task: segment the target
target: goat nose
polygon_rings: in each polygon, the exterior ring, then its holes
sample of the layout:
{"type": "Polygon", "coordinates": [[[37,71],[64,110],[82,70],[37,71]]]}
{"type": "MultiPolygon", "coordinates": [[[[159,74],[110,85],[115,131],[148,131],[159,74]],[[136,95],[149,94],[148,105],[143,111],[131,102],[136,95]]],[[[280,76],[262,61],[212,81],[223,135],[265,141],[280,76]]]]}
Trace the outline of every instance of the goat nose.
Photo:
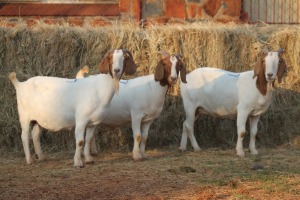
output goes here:
{"type": "Polygon", "coordinates": [[[114,69],[114,72],[117,73],[121,70],[119,69],[114,69]]]}
{"type": "Polygon", "coordinates": [[[268,77],[272,77],[273,75],[273,73],[268,73],[267,75],[268,77]]]}

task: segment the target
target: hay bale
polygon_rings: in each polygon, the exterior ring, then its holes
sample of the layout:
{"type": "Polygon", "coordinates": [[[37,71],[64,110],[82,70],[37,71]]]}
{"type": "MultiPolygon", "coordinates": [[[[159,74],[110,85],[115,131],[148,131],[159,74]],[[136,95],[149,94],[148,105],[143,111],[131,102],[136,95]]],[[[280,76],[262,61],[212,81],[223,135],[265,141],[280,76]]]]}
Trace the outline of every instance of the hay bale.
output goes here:
{"type": "MultiPolygon", "coordinates": [[[[1,134],[0,143],[2,149],[22,149],[20,137],[21,130],[18,119],[16,96],[14,88],[7,78],[9,72],[16,71],[20,80],[24,80],[37,75],[66,77],[73,78],[81,67],[88,65],[92,74],[98,73],[98,64],[106,52],[112,48],[126,48],[130,50],[139,67],[137,73],[131,77],[152,74],[160,57],[159,50],[165,50],[171,53],[178,53],[182,55],[188,71],[205,66],[217,67],[237,72],[249,70],[254,66],[259,52],[266,46],[272,49],[285,48],[284,56],[289,66],[289,73],[284,83],[275,93],[270,109],[263,115],[259,124],[258,146],[262,144],[271,146],[291,141],[300,131],[297,122],[299,121],[300,83],[299,55],[300,49],[300,29],[291,25],[283,29],[265,25],[263,28],[252,25],[219,24],[211,23],[198,23],[177,25],[153,26],[146,29],[140,29],[132,24],[116,24],[105,27],[72,27],[68,25],[47,25],[42,22],[33,28],[28,28],[24,23],[12,28],[0,28],[0,85],[3,95],[0,96],[0,111],[2,115],[0,119],[1,134]]],[[[148,147],[156,148],[173,145],[178,146],[181,137],[182,123],[185,117],[179,90],[179,83],[168,93],[163,112],[150,128],[149,134],[148,147]]],[[[236,131],[235,120],[222,119],[205,116],[199,118],[195,125],[196,137],[202,147],[231,147],[235,145],[236,137],[236,131]]],[[[101,127],[97,128],[98,144],[102,149],[132,149],[132,142],[131,125],[118,129],[112,129],[101,127]]],[[[56,135],[44,130],[43,146],[51,150],[67,149],[74,148],[74,138],[73,131],[62,131],[56,135]]]]}

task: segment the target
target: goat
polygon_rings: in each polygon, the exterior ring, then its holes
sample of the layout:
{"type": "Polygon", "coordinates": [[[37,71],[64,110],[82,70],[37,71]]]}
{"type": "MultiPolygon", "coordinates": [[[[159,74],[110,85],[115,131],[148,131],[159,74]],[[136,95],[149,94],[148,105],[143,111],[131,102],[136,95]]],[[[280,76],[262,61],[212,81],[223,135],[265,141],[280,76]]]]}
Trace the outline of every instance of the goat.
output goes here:
{"type": "Polygon", "coordinates": [[[80,79],[85,77],[85,75],[89,73],[89,67],[87,66],[85,66],[79,70],[76,75],[76,79],[80,79]]]}
{"type": "Polygon", "coordinates": [[[268,50],[264,50],[260,59],[257,63],[253,70],[240,73],[235,73],[219,69],[206,67],[196,69],[187,75],[187,84],[181,84],[180,86],[186,118],[183,124],[183,128],[181,141],[179,150],[186,150],[187,140],[188,136],[195,151],[201,150],[194,136],[194,122],[196,118],[196,114],[206,114],[223,117],[237,117],[237,131],[238,137],[236,147],[237,155],[242,157],[245,155],[242,144],[246,131],[245,126],[248,116],[250,119],[250,141],[249,148],[252,155],[259,154],[255,146],[255,142],[257,131],[257,126],[260,116],[266,111],[270,104],[274,87],[274,83],[277,74],[279,84],[281,83],[283,76],[286,75],[286,63],[282,56],[283,50],[281,48],[276,52],[268,52],[268,50]]]}
{"type": "MultiPolygon", "coordinates": [[[[181,58],[180,55],[170,55],[166,52],[162,51],[162,59],[157,64],[154,74],[139,77],[128,80],[120,80],[120,87],[118,95],[115,95],[107,109],[105,110],[106,116],[103,120],[100,125],[112,127],[119,127],[131,123],[132,127],[134,141],[133,154],[133,158],[135,161],[147,158],[145,151],[146,143],[148,136],[148,131],[153,121],[159,116],[162,111],[166,95],[168,88],[176,83],[180,71],[181,81],[185,83],[186,70],[181,58]]],[[[97,150],[94,136],[91,143],[91,149],[92,154],[97,154],[97,150]]],[[[84,151],[89,146],[89,144],[85,143],[84,151]]]]}
{"type": "MultiPolygon", "coordinates": [[[[100,71],[106,74],[101,74],[84,79],[77,80],[71,79],[52,77],[39,76],[31,78],[24,82],[19,82],[15,72],[9,73],[9,78],[13,84],[16,90],[19,116],[22,132],[21,136],[27,164],[31,164],[32,160],[29,148],[29,140],[30,126],[33,125],[32,132],[34,147],[39,159],[44,159],[40,143],[40,136],[42,127],[52,131],[75,128],[76,149],[74,159],[74,167],[83,167],[83,163],[81,159],[81,153],[84,142],[84,136],[86,131],[85,141],[90,141],[93,136],[94,130],[97,124],[101,123],[105,115],[105,111],[110,103],[113,96],[118,89],[119,80],[124,72],[128,74],[132,74],[137,70],[131,54],[128,50],[110,50],[105,56],[100,65],[100,71]]],[[[84,151],[84,154],[86,163],[93,162],[93,159],[89,151],[84,151]]]]}

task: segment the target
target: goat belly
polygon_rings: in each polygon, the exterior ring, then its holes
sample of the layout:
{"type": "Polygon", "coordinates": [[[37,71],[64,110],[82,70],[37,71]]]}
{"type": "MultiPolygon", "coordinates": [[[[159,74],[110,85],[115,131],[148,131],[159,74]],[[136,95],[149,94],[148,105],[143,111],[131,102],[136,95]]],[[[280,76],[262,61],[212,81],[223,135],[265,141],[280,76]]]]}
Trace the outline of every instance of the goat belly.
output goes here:
{"type": "Polygon", "coordinates": [[[236,108],[228,109],[227,109],[223,107],[215,108],[211,109],[200,107],[198,107],[197,110],[197,114],[203,114],[212,116],[217,117],[218,117],[235,118],[237,113],[237,109],[236,108]]]}
{"type": "Polygon", "coordinates": [[[105,119],[105,120],[101,122],[101,126],[102,125],[110,127],[119,127],[127,125],[131,123],[131,118],[128,119],[127,117],[124,121],[124,119],[120,119],[117,121],[116,119],[106,118],[105,119]]]}
{"type": "MultiPolygon", "coordinates": [[[[37,121],[38,124],[42,127],[48,130],[55,132],[61,130],[71,130],[75,125],[75,120],[72,120],[64,118],[60,118],[58,117],[54,119],[50,119],[49,116],[47,119],[43,120],[44,119],[40,117],[37,121]]],[[[35,121],[34,119],[33,121],[35,121]]]]}
{"type": "Polygon", "coordinates": [[[129,110],[125,109],[118,109],[118,106],[113,106],[117,104],[111,104],[107,110],[107,112],[104,116],[103,120],[101,123],[101,125],[103,125],[111,127],[118,127],[126,125],[131,123],[131,115],[129,110]]]}

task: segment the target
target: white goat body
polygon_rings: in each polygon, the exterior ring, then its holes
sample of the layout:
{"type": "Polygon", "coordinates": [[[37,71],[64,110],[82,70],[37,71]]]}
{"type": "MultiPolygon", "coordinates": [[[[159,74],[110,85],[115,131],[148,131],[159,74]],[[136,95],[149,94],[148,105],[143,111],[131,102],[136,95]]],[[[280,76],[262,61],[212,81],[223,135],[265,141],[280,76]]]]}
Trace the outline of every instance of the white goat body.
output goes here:
{"type": "MultiPolygon", "coordinates": [[[[86,141],[89,142],[93,136],[93,131],[96,125],[100,123],[103,119],[105,110],[109,104],[116,90],[116,85],[123,72],[135,72],[136,66],[132,60],[127,63],[126,59],[132,59],[132,55],[126,55],[128,50],[116,50],[108,52],[103,60],[100,64],[100,69],[110,74],[101,74],[85,79],[78,80],[52,77],[44,77],[40,76],[31,78],[24,82],[19,82],[16,77],[16,73],[11,73],[9,77],[15,87],[17,95],[18,107],[19,116],[22,130],[22,141],[26,159],[28,164],[32,163],[29,148],[29,139],[30,125],[33,124],[32,133],[35,150],[40,160],[44,158],[41,149],[39,140],[42,127],[54,131],[65,129],[70,129],[75,127],[76,149],[74,159],[74,166],[79,167],[83,166],[81,159],[81,152],[84,141],[84,134],[86,130],[86,141]]],[[[92,162],[93,160],[89,151],[84,152],[86,162],[92,162]]]]}
{"type": "Polygon", "coordinates": [[[143,76],[128,80],[120,80],[120,89],[118,95],[114,96],[111,103],[106,111],[106,116],[101,124],[106,125],[112,127],[117,127],[125,125],[131,122],[131,113],[135,113],[136,118],[141,118],[143,122],[148,120],[155,119],[159,115],[162,110],[166,93],[168,88],[167,86],[162,87],[159,82],[155,82],[153,73],[152,75],[143,76]],[[139,117],[136,115],[140,115],[139,117]],[[147,91],[147,93],[144,92],[147,91]]]}
{"type": "MultiPolygon", "coordinates": [[[[145,152],[145,147],[149,128],[153,121],[155,119],[159,116],[163,108],[165,97],[168,87],[168,86],[162,87],[159,83],[154,81],[154,75],[145,76],[136,78],[125,81],[126,80],[120,81],[120,86],[118,95],[115,95],[112,100],[105,113],[105,118],[100,124],[111,127],[118,127],[129,124],[131,122],[134,140],[133,157],[134,160],[139,160],[146,157],[145,152]]],[[[92,153],[96,153],[95,146],[92,144],[92,153]]]]}
{"type": "MultiPolygon", "coordinates": [[[[89,78],[91,79],[83,79],[76,81],[74,79],[70,79],[51,77],[45,77],[39,76],[28,79],[26,82],[16,82],[15,86],[17,91],[18,105],[18,110],[21,114],[26,113],[26,120],[36,120],[39,125],[49,130],[54,131],[65,129],[70,129],[75,126],[76,116],[88,117],[88,125],[95,123],[101,119],[97,119],[97,118],[102,108],[108,105],[115,91],[114,88],[113,80],[110,75],[102,74],[89,78]],[[98,85],[106,85],[106,87],[93,87],[98,85]],[[89,98],[92,93],[94,98],[89,98]],[[96,101],[99,104],[95,104],[96,101]]],[[[85,121],[85,118],[78,121],[85,121]]]]}
{"type": "Polygon", "coordinates": [[[188,84],[181,86],[182,95],[183,97],[187,96],[184,101],[190,100],[201,113],[206,113],[214,116],[229,117],[235,117],[237,113],[237,107],[239,102],[247,104],[251,108],[253,115],[257,115],[256,111],[263,112],[266,110],[270,103],[269,98],[270,100],[271,92],[267,96],[258,95],[258,92],[250,92],[257,90],[252,77],[254,75],[253,71],[249,71],[241,73],[235,73],[215,68],[203,67],[195,70],[191,73],[187,75],[188,84]]]}
{"type": "Polygon", "coordinates": [[[248,117],[250,117],[250,144],[249,146],[251,154],[258,154],[255,145],[255,139],[257,131],[257,125],[260,115],[266,111],[270,104],[271,100],[274,82],[277,74],[280,83],[285,72],[286,66],[285,62],[281,56],[282,51],[277,52],[264,52],[262,59],[258,61],[257,66],[254,71],[250,71],[239,73],[235,73],[215,68],[199,68],[186,75],[187,84],[181,84],[180,88],[186,115],[186,119],[183,124],[183,129],[181,143],[179,149],[186,150],[187,140],[188,136],[195,151],[201,150],[194,136],[194,128],[195,114],[207,114],[215,116],[228,117],[233,117],[237,116],[238,139],[236,148],[238,156],[244,156],[243,146],[242,142],[246,132],[245,125],[248,117]]]}
{"type": "MultiPolygon", "coordinates": [[[[155,72],[155,74],[139,77],[128,80],[121,80],[120,83],[119,93],[114,96],[109,106],[105,111],[105,117],[101,123],[103,125],[113,127],[118,127],[129,124],[131,122],[134,140],[133,155],[133,160],[139,160],[147,157],[145,154],[145,147],[149,128],[153,121],[159,116],[162,111],[168,87],[176,83],[179,71],[181,74],[181,80],[185,83],[185,68],[179,55],[171,56],[165,52],[162,52],[163,56],[162,60],[158,62],[155,72]]],[[[91,145],[91,152],[96,155],[97,152],[95,142],[95,138],[94,138],[91,145]]]]}

